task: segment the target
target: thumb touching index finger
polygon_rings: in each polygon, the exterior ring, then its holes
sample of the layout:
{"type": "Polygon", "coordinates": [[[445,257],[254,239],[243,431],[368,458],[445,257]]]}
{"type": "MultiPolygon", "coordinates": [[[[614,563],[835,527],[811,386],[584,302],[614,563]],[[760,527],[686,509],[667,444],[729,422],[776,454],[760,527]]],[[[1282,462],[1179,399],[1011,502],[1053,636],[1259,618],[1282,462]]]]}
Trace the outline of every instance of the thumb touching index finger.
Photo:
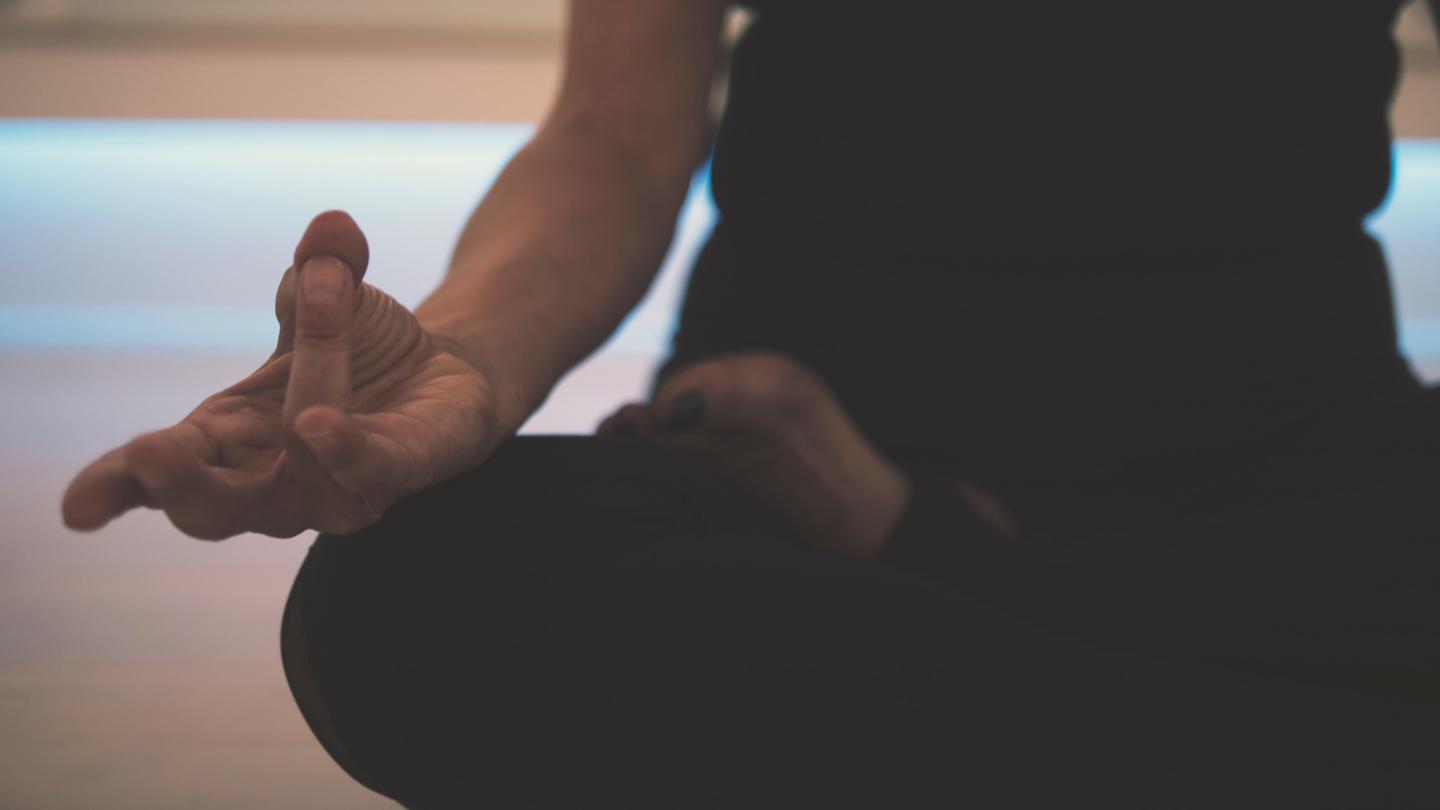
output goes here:
{"type": "Polygon", "coordinates": [[[334,256],[342,261],[353,271],[356,284],[362,281],[368,267],[369,254],[368,243],[365,236],[353,219],[343,211],[333,210],[324,212],[313,218],[296,247],[292,263],[295,268],[302,268],[311,257],[322,254],[334,256]]]}
{"type": "Polygon", "coordinates": [[[353,219],[344,211],[333,210],[322,213],[313,218],[299,241],[295,250],[292,264],[283,274],[275,297],[275,315],[281,326],[274,357],[290,351],[293,346],[296,316],[298,271],[310,259],[318,255],[333,256],[349,267],[357,285],[362,281],[368,265],[369,253],[367,239],[353,219]]]}

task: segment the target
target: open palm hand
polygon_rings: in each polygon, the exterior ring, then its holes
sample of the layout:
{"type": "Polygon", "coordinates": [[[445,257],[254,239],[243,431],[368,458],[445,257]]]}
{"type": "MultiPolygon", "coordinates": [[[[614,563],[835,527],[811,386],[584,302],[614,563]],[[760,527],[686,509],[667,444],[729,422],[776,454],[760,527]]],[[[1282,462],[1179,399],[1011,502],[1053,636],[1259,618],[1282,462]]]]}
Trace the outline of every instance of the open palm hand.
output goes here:
{"type": "Polygon", "coordinates": [[[364,236],[346,214],[327,211],[311,223],[281,281],[275,304],[281,334],[273,357],[246,379],[212,396],[174,426],[138,437],[88,465],[70,484],[61,510],[71,528],[96,529],[137,505],[163,509],[178,528],[197,538],[220,539],[247,531],[287,537],[309,529],[345,534],[375,522],[395,501],[479,464],[498,441],[492,426],[493,398],[489,380],[470,363],[443,349],[404,306],[361,280],[369,260],[364,236]]]}

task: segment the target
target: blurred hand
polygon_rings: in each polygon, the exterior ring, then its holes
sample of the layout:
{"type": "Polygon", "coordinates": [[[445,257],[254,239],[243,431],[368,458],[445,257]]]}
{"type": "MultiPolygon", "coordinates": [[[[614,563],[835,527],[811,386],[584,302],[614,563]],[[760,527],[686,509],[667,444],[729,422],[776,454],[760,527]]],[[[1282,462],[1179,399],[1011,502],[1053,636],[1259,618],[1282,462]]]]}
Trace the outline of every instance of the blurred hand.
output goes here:
{"type": "Polygon", "coordinates": [[[442,348],[442,340],[426,332],[411,312],[384,293],[362,281],[369,260],[366,240],[349,215],[328,211],[312,220],[278,286],[275,310],[280,324],[278,346],[269,360],[246,379],[208,398],[177,425],[138,437],[94,461],[72,480],[62,503],[64,522],[73,529],[94,530],[137,505],[161,509],[182,532],[202,539],[221,539],[247,531],[286,538],[310,529],[343,534],[371,525],[397,500],[477,466],[503,437],[493,435],[494,399],[490,381],[473,366],[442,348]]]}
{"type": "MultiPolygon", "coordinates": [[[[812,546],[836,553],[865,557],[880,553],[902,516],[912,491],[908,474],[872,444],[819,374],[787,354],[755,351],[730,353],[696,361],[672,374],[656,391],[652,402],[627,403],[600,423],[595,432],[602,436],[654,442],[693,457],[766,502],[812,546]]],[[[1021,537],[1020,525],[999,498],[968,481],[956,479],[956,495],[1004,537],[1021,537]]]]}
{"type": "Polygon", "coordinates": [[[655,393],[653,401],[625,404],[596,428],[598,435],[654,442],[691,457],[729,479],[767,504],[811,545],[831,552],[864,557],[878,553],[901,517],[909,496],[908,476],[867,439],[819,374],[788,355],[769,351],[733,353],[697,361],[671,374],[655,393]]]}

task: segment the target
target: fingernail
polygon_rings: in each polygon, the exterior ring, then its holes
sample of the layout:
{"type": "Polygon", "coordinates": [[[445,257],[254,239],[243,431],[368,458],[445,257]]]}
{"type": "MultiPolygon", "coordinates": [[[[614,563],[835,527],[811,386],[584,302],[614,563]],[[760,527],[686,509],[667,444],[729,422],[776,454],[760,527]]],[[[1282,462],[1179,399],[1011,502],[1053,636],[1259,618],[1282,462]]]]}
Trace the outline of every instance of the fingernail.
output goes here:
{"type": "Polygon", "coordinates": [[[701,392],[692,390],[679,395],[672,403],[664,422],[666,427],[674,429],[684,429],[693,427],[700,422],[704,411],[704,398],[701,392]]]}
{"type": "Polygon", "coordinates": [[[301,283],[305,298],[309,301],[322,304],[332,304],[339,301],[343,292],[345,280],[344,275],[350,271],[334,256],[323,255],[313,257],[308,260],[301,271],[301,283]]]}
{"type": "Polygon", "coordinates": [[[613,438],[633,438],[638,435],[633,425],[627,422],[621,422],[611,429],[610,433],[613,438]]]}

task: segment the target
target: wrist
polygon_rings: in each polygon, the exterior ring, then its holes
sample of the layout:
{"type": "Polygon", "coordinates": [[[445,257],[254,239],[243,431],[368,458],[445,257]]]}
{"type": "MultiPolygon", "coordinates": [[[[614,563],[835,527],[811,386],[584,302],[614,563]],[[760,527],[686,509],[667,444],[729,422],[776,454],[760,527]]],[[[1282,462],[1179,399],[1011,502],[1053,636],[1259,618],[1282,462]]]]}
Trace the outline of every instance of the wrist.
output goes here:
{"type": "Polygon", "coordinates": [[[534,352],[526,351],[512,339],[504,339],[487,330],[472,327],[462,330],[448,331],[422,319],[421,323],[435,348],[458,358],[476,370],[486,382],[490,390],[493,411],[489,416],[491,431],[498,441],[513,435],[545,399],[554,380],[546,381],[525,365],[524,360],[536,356],[534,352]]]}

